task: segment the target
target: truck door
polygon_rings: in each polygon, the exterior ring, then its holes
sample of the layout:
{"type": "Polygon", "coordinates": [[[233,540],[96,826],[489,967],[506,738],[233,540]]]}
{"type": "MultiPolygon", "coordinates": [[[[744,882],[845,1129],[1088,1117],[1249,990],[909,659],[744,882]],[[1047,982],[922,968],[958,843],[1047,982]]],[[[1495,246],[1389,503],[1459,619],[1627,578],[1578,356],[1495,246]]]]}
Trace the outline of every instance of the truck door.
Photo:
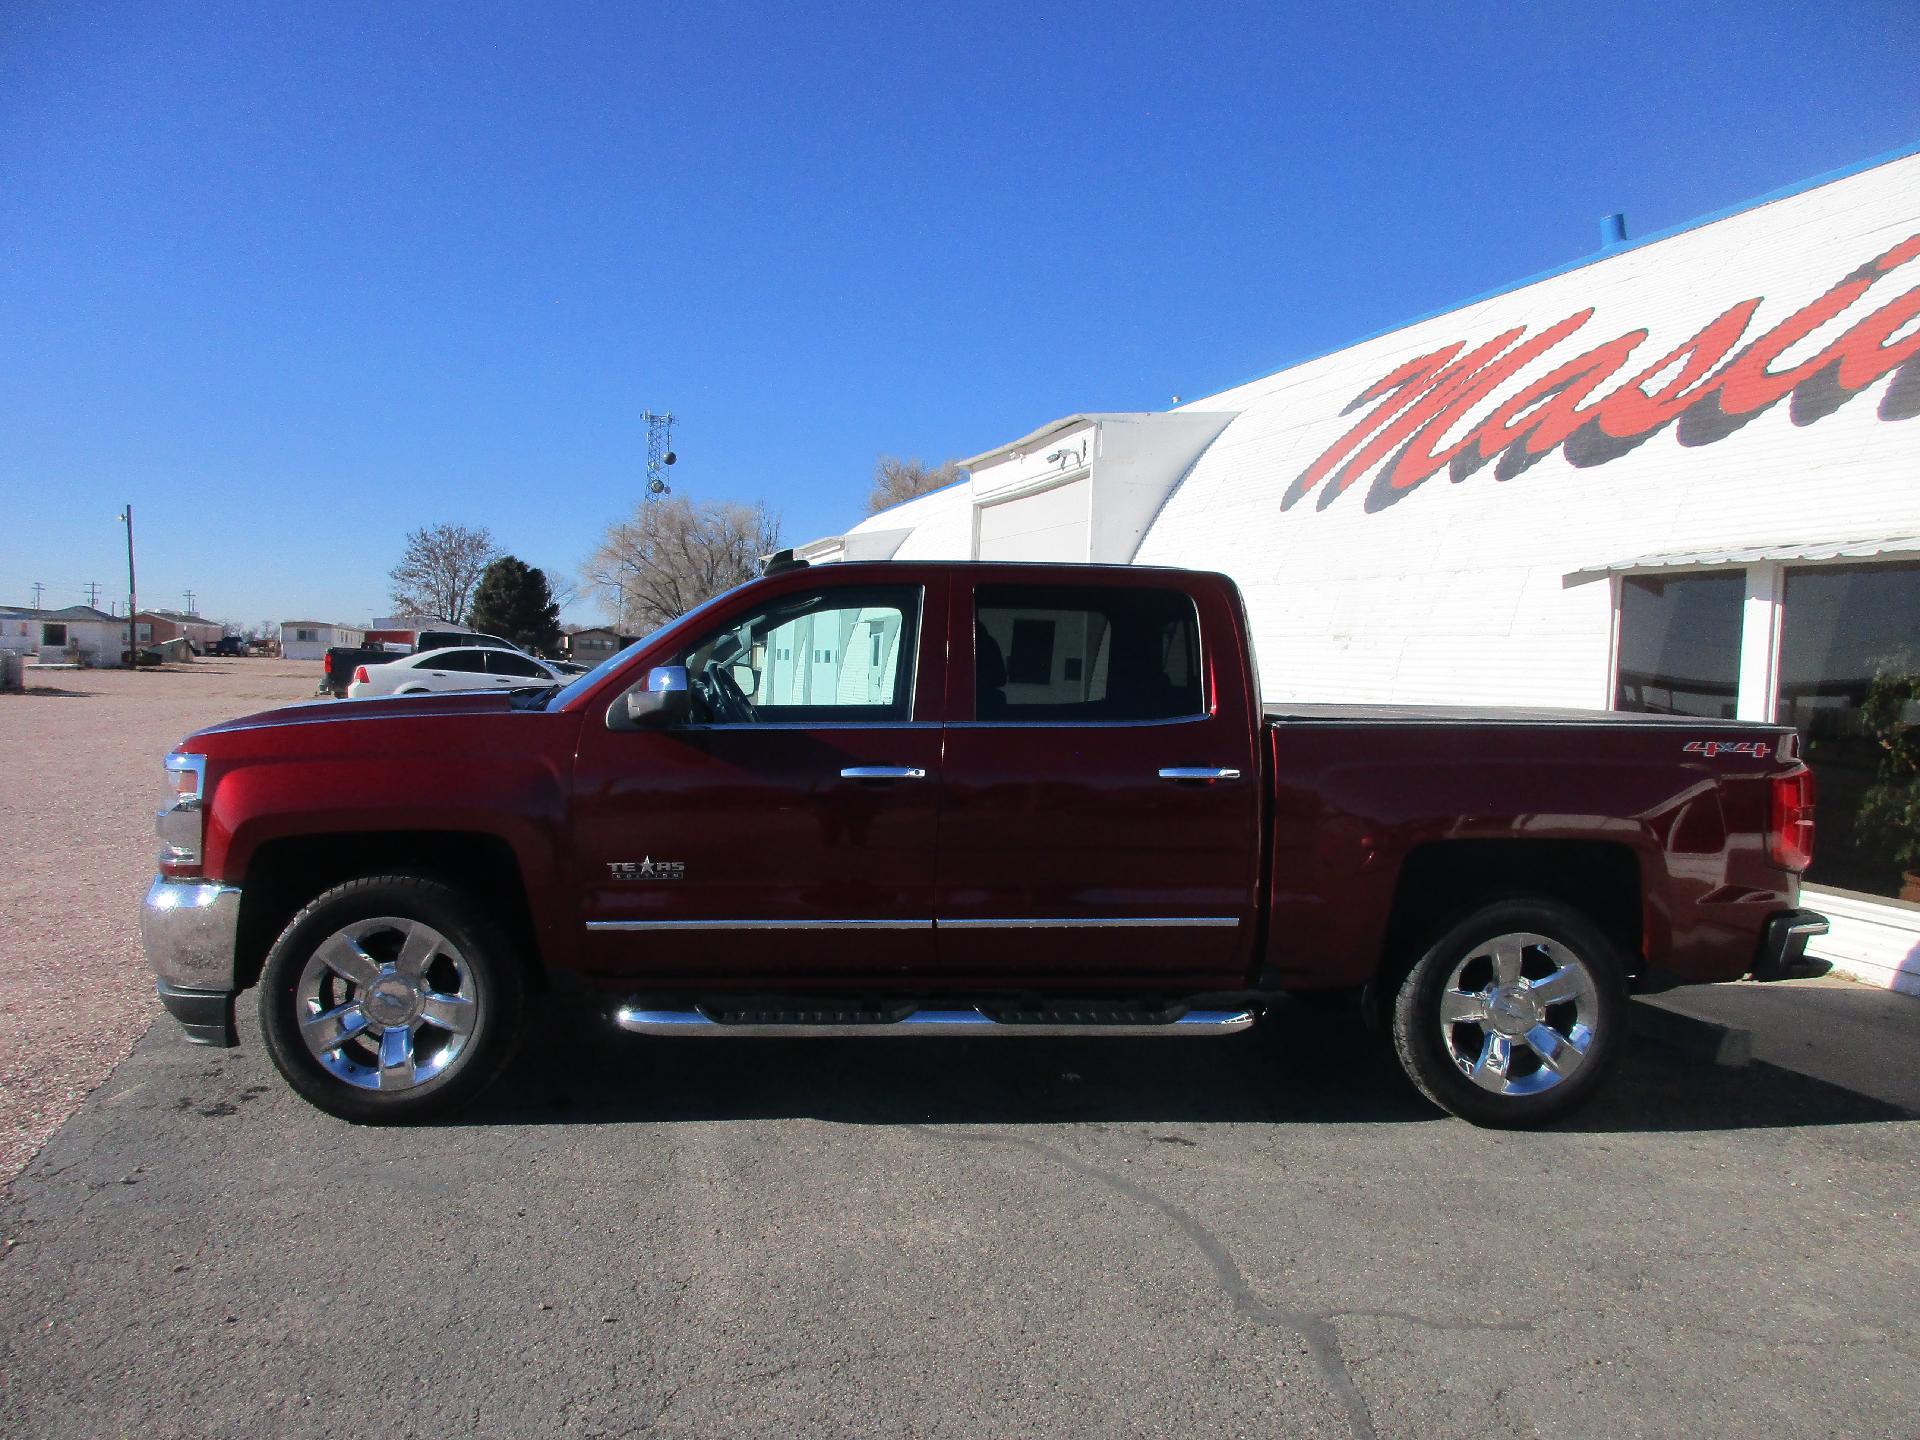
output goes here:
{"type": "Polygon", "coordinates": [[[665,730],[611,731],[600,714],[587,717],[576,763],[576,821],[590,968],[664,990],[717,986],[787,991],[847,983],[890,984],[931,971],[934,843],[941,768],[940,667],[924,657],[942,653],[945,627],[945,585],[816,583],[747,599],[661,663],[686,665],[692,694],[690,721],[665,730]]]}
{"type": "Polygon", "coordinates": [[[956,586],[948,651],[953,657],[936,905],[940,975],[947,984],[1084,986],[1086,990],[1234,988],[1248,983],[1257,897],[1261,814],[1256,738],[1259,721],[1237,604],[1224,582],[1188,589],[1153,571],[1117,572],[1094,583],[1047,583],[997,568],[956,586]]]}

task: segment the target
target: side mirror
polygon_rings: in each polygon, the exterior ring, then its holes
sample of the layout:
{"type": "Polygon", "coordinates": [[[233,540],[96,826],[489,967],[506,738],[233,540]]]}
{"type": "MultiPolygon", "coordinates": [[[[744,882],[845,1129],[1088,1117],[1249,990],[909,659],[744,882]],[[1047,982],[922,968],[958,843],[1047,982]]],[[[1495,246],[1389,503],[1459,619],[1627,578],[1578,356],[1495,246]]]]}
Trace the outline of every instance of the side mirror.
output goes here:
{"type": "Polygon", "coordinates": [[[688,673],[684,666],[659,666],[649,671],[643,684],[626,692],[609,713],[609,727],[616,729],[656,729],[683,723],[691,711],[688,673]]]}

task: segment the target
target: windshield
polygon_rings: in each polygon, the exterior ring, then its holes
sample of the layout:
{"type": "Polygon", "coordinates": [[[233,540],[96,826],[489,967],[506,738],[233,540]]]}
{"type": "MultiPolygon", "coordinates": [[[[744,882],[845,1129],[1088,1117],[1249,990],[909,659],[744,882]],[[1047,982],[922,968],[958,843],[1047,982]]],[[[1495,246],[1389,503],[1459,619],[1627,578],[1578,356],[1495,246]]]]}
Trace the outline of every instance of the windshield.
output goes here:
{"type": "Polygon", "coordinates": [[[562,687],[547,700],[543,708],[552,711],[563,709],[572,701],[592,689],[612,671],[622,665],[637,650],[650,645],[667,629],[688,618],[702,614],[752,581],[747,581],[710,598],[686,613],[658,627],[652,632],[620,650],[589,671],[562,687]]]}

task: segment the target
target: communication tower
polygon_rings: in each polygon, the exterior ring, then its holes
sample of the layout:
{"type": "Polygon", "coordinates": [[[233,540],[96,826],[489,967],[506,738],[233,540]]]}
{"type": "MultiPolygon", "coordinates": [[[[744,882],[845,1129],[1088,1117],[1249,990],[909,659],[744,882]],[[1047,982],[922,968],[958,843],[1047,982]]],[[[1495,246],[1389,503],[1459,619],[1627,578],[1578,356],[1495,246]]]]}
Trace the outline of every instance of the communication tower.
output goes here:
{"type": "Polygon", "coordinates": [[[657,414],[650,411],[643,412],[642,418],[647,427],[646,498],[652,498],[671,493],[664,471],[677,462],[677,456],[672,447],[672,427],[676,419],[671,413],[657,414]]]}

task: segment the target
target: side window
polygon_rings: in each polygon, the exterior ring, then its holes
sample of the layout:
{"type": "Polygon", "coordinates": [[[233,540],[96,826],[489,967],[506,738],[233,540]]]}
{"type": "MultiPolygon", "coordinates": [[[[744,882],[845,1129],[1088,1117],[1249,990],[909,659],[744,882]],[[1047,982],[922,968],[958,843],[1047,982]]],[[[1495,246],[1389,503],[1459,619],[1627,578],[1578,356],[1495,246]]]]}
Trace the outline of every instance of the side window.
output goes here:
{"type": "Polygon", "coordinates": [[[1073,721],[1087,723],[1181,719],[1206,713],[1200,671],[1197,615],[1191,598],[1181,591],[1125,587],[982,586],[976,591],[975,656],[976,719],[988,721],[1073,721]]]}
{"type": "Polygon", "coordinates": [[[436,658],[428,668],[445,671],[469,673],[484,673],[484,651],[472,649],[451,650],[436,658]]]}
{"type": "Polygon", "coordinates": [[[486,667],[489,673],[516,676],[545,678],[545,672],[529,658],[510,651],[500,650],[485,651],[486,667]]]}
{"type": "Polygon", "coordinates": [[[702,638],[678,661],[689,669],[693,724],[904,722],[910,719],[921,591],[917,586],[838,587],[787,596],[702,638]]]}

